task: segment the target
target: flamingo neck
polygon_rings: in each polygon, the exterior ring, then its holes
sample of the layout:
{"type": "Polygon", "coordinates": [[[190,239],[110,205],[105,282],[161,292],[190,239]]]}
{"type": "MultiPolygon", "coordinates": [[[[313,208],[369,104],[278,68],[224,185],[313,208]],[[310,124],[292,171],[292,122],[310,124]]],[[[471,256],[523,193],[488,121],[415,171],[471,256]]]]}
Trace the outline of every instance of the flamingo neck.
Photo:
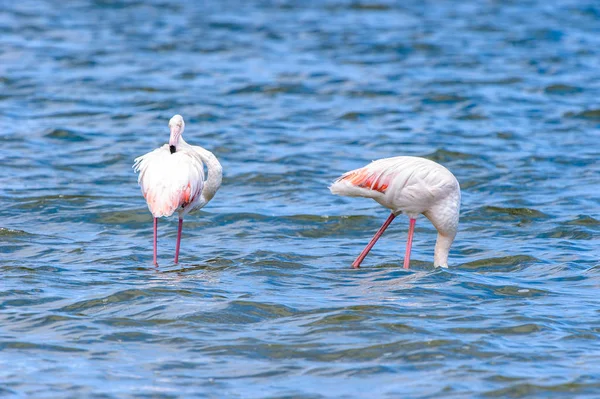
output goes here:
{"type": "MultiPolygon", "coordinates": [[[[193,148],[199,155],[201,159],[207,168],[207,177],[203,189],[202,194],[205,204],[213,198],[220,186],[222,181],[222,166],[212,152],[198,146],[193,146],[193,148]]],[[[180,140],[180,142],[184,140],[180,140]]]]}
{"type": "Polygon", "coordinates": [[[454,239],[454,235],[448,236],[438,232],[434,253],[434,267],[441,267],[448,268],[448,261],[449,251],[454,239]]]}
{"type": "Polygon", "coordinates": [[[432,223],[438,232],[434,253],[434,267],[448,267],[448,257],[450,248],[457,233],[459,221],[460,201],[460,192],[457,182],[456,189],[452,192],[443,200],[433,206],[424,214],[432,223]]]}
{"type": "Polygon", "coordinates": [[[183,129],[182,127],[178,126],[172,126],[174,127],[170,127],[171,133],[170,132],[169,145],[170,153],[172,154],[176,152],[179,148],[178,148],[180,143],[184,143],[185,145],[185,142],[182,137],[183,129]]]}

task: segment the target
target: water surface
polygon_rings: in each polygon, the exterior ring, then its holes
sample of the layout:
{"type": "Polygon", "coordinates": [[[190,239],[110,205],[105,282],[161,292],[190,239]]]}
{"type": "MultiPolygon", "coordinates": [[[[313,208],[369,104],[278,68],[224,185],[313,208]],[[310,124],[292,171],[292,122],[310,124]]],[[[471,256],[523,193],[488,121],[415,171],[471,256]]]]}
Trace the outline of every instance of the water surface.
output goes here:
{"type": "Polygon", "coordinates": [[[0,13],[0,291],[0,394],[19,397],[130,397],[349,398],[598,397],[600,393],[600,239],[600,128],[600,7],[593,1],[459,2],[409,2],[294,1],[256,2],[70,1],[24,1],[5,5],[0,13]],[[446,165],[460,180],[463,196],[460,230],[450,256],[450,269],[432,268],[435,229],[423,218],[417,222],[411,271],[401,269],[408,219],[398,217],[357,272],[348,267],[388,214],[372,200],[332,197],[326,186],[340,174],[375,159],[398,155],[423,156],[446,165]],[[177,219],[160,220],[159,268],[152,267],[152,221],[131,169],[134,158],[168,141],[167,120],[176,112],[186,117],[186,141],[213,150],[224,166],[224,184],[209,206],[185,219],[180,265],[173,264],[177,219]]]}

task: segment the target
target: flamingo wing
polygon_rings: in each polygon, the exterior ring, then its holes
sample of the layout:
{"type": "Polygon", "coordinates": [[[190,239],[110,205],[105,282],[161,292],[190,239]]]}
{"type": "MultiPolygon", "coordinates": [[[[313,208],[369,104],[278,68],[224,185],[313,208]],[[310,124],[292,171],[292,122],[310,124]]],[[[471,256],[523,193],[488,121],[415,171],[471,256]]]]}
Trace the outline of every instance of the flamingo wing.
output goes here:
{"type": "Polygon", "coordinates": [[[346,173],[339,178],[331,185],[330,189],[333,194],[348,196],[356,196],[372,198],[383,205],[395,211],[401,211],[413,214],[422,213],[440,199],[457,187],[458,183],[453,175],[444,167],[432,161],[423,158],[406,156],[387,158],[374,161],[364,167],[346,173]]]}
{"type": "Polygon", "coordinates": [[[362,168],[350,171],[344,174],[333,183],[330,187],[331,193],[346,196],[358,196],[374,198],[379,197],[387,192],[395,177],[395,170],[394,163],[389,161],[395,158],[376,160],[362,168]]]}
{"type": "Polygon", "coordinates": [[[355,187],[385,193],[389,185],[389,178],[387,179],[382,178],[386,170],[379,170],[375,168],[366,167],[358,169],[346,173],[339,178],[336,182],[345,182],[355,187]]]}

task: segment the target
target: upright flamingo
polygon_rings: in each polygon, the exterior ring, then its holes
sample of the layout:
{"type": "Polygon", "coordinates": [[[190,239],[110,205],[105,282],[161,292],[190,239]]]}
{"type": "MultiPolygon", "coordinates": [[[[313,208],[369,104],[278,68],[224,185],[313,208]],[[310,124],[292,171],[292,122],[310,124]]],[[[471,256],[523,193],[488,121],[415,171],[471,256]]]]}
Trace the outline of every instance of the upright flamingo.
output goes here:
{"type": "Polygon", "coordinates": [[[330,186],[330,191],[334,194],[347,196],[371,198],[393,212],[366,247],[352,264],[353,268],[359,268],[361,263],[385,230],[397,215],[403,212],[410,218],[409,231],[403,267],[408,269],[415,224],[417,216],[422,214],[429,219],[438,232],[434,253],[434,266],[447,267],[449,250],[457,232],[461,195],[458,181],[448,169],[432,161],[420,157],[402,156],[377,160],[362,168],[345,173],[330,186]]]}
{"type": "Polygon", "coordinates": [[[135,172],[139,172],[138,181],[149,209],[154,218],[154,241],[153,262],[157,265],[157,232],[158,218],[164,216],[171,216],[176,210],[179,214],[179,221],[175,257],[175,263],[178,263],[183,217],[191,211],[199,209],[206,205],[214,196],[221,184],[222,178],[222,166],[212,153],[201,147],[189,145],[182,137],[185,126],[183,118],[179,115],[175,115],[169,120],[170,136],[169,143],[135,159],[134,168],[135,172]],[[205,180],[204,164],[207,168],[207,177],[205,180]]]}

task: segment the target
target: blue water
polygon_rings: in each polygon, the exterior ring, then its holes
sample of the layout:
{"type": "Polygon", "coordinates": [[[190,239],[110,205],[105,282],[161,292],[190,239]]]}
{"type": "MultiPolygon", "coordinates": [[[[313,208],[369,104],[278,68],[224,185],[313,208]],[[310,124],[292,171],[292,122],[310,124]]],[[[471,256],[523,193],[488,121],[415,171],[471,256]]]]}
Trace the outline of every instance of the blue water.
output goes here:
{"type": "Polygon", "coordinates": [[[323,1],[189,2],[101,0],[64,2],[23,0],[1,5],[0,18],[0,394],[9,397],[95,397],[381,398],[600,397],[600,8],[595,1],[436,1],[323,1]],[[460,180],[463,197],[459,233],[451,251],[448,270],[432,268],[435,231],[426,219],[418,219],[410,271],[402,270],[407,218],[397,218],[357,272],[348,267],[389,213],[371,200],[333,197],[326,187],[340,174],[375,159],[399,155],[423,156],[447,166],[460,180]],[[159,268],[152,266],[152,221],[131,168],[134,158],[168,141],[168,119],[177,112],[186,117],[186,141],[213,151],[224,167],[223,185],[209,206],[185,219],[180,264],[173,264],[177,219],[159,223],[159,268]]]}

